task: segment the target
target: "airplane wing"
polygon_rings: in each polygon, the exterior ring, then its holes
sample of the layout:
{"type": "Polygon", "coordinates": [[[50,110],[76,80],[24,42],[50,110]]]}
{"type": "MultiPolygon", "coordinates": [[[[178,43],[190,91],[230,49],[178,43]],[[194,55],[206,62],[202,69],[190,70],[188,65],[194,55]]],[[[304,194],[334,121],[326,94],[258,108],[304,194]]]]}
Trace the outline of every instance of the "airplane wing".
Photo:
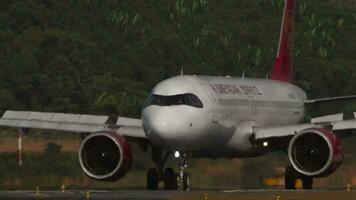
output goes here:
{"type": "Polygon", "coordinates": [[[146,138],[145,134],[142,127],[141,120],[137,119],[121,117],[118,118],[116,124],[108,124],[107,122],[110,116],[100,115],[89,115],[58,113],[42,112],[20,111],[6,111],[0,119],[0,126],[8,127],[12,127],[24,129],[37,129],[57,131],[71,132],[80,133],[89,133],[101,131],[108,131],[106,130],[114,131],[122,135],[131,137],[140,138],[146,138]]]}
{"type": "Polygon", "coordinates": [[[356,113],[354,113],[355,119],[348,120],[344,120],[344,114],[337,114],[324,116],[312,119],[310,123],[291,125],[284,126],[268,127],[254,127],[254,132],[255,140],[265,140],[271,138],[279,138],[292,136],[301,131],[308,128],[318,128],[325,127],[329,128],[337,135],[341,137],[347,137],[351,135],[352,131],[356,131],[356,113]]]}
{"type": "Polygon", "coordinates": [[[347,100],[351,100],[356,99],[356,95],[348,95],[350,96],[345,96],[331,97],[315,99],[308,100],[303,103],[307,104],[324,103],[329,102],[338,101],[347,100]]]}

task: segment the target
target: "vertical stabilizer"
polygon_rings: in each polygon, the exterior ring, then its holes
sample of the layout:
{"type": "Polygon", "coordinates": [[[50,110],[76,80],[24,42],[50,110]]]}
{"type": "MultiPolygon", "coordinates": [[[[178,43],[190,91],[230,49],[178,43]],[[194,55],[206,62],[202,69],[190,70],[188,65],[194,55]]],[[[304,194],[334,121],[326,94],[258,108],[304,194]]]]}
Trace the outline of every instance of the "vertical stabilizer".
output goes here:
{"type": "Polygon", "coordinates": [[[271,78],[273,80],[278,80],[286,82],[291,82],[293,79],[293,42],[294,20],[295,0],[285,0],[285,6],[283,15],[282,24],[279,43],[277,55],[273,71],[271,78]]]}

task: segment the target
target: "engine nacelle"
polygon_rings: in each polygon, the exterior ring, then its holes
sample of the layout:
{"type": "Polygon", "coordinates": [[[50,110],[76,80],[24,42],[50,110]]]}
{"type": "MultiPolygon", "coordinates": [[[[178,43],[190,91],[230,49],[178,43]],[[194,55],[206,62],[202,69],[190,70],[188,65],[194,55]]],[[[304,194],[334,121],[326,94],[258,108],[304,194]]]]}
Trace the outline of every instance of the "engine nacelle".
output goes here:
{"type": "Polygon", "coordinates": [[[320,128],[313,128],[309,129],[305,129],[294,136],[291,140],[289,145],[288,152],[289,159],[292,165],[296,170],[302,174],[309,176],[318,177],[325,177],[329,175],[335,171],[339,167],[343,160],[343,153],[341,144],[341,140],[331,131],[326,129],[320,128]]]}
{"type": "Polygon", "coordinates": [[[79,158],[80,164],[85,173],[90,177],[97,180],[106,181],[115,181],[119,179],[126,174],[131,167],[132,161],[132,154],[130,146],[126,138],[114,132],[106,131],[98,132],[90,135],[83,140],[80,146],[79,153],[79,158]]]}

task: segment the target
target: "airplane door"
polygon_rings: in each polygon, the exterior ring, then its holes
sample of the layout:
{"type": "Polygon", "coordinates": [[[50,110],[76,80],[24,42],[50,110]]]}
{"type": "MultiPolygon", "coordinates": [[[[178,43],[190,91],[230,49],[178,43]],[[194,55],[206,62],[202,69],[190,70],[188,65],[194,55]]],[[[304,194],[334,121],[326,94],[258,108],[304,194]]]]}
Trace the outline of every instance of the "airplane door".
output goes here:
{"type": "Polygon", "coordinates": [[[207,98],[209,99],[211,107],[212,113],[212,123],[217,124],[219,123],[220,119],[220,114],[218,112],[218,99],[216,98],[217,96],[212,89],[210,85],[206,84],[203,84],[203,88],[207,91],[207,98]]]}

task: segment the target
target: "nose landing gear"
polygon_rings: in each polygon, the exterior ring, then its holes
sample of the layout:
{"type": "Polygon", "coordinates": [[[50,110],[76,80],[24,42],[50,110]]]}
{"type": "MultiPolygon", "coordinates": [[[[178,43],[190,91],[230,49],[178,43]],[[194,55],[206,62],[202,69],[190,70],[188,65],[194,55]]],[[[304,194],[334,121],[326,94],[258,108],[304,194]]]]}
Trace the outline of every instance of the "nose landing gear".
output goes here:
{"type": "Polygon", "coordinates": [[[147,172],[147,189],[152,190],[158,190],[160,181],[163,181],[165,190],[171,190],[190,191],[190,183],[189,174],[185,172],[188,165],[188,154],[184,152],[180,152],[176,151],[174,154],[175,159],[178,161],[179,173],[175,173],[172,168],[165,168],[164,166],[169,157],[171,153],[169,150],[165,153],[161,150],[156,148],[152,148],[152,160],[156,167],[154,168],[150,168],[147,172]]]}
{"type": "Polygon", "coordinates": [[[188,167],[188,163],[187,161],[188,155],[184,152],[180,152],[176,151],[175,154],[175,158],[178,159],[178,165],[180,170],[178,179],[179,178],[178,182],[179,190],[184,191],[190,191],[190,179],[189,174],[185,172],[186,168],[188,167]]]}

